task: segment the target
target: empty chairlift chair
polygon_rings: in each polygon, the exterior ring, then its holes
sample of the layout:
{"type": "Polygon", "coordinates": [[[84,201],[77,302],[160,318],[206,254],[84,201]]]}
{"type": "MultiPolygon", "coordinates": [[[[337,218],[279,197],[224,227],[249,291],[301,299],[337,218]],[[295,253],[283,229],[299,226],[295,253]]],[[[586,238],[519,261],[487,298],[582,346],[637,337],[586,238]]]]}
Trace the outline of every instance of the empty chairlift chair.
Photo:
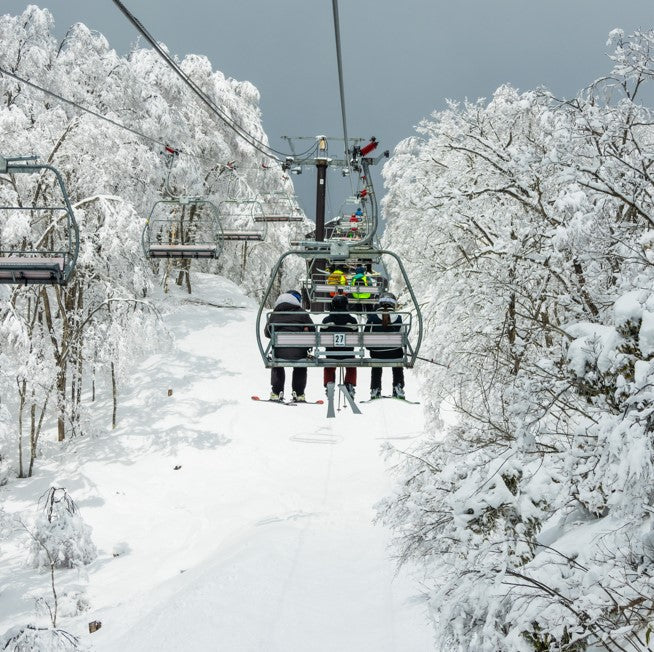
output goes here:
{"type": "Polygon", "coordinates": [[[150,258],[168,258],[187,259],[191,258],[214,259],[219,258],[223,244],[223,237],[218,208],[210,201],[196,197],[182,197],[155,202],[144,228],[142,239],[145,254],[150,258]]]}
{"type": "Polygon", "coordinates": [[[263,241],[267,233],[267,226],[262,206],[258,200],[226,199],[219,203],[218,207],[223,228],[222,234],[224,241],[263,241]]]}
{"type": "Polygon", "coordinates": [[[62,176],[57,169],[50,165],[35,163],[36,157],[8,158],[0,157],[0,284],[66,284],[74,270],[79,250],[79,231],[62,176]]]}
{"type": "Polygon", "coordinates": [[[263,215],[255,217],[255,222],[302,222],[304,219],[304,214],[298,202],[296,197],[282,191],[276,191],[261,195],[260,203],[263,211],[263,215]]]}

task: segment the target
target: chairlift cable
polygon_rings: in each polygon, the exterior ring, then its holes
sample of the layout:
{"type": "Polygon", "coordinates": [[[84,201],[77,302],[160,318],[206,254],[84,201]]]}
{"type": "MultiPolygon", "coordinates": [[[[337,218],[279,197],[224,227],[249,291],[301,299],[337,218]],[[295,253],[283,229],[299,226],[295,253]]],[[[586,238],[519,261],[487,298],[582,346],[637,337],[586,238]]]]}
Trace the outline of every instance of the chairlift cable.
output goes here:
{"type": "Polygon", "coordinates": [[[23,78],[0,67],[0,73],[8,76],[30,87],[38,90],[82,111],[90,114],[113,125],[126,130],[144,139],[165,147],[167,144],[152,137],[146,135],[132,128],[122,124],[94,111],[76,103],[53,92],[23,78]]]}
{"type": "Polygon", "coordinates": [[[270,158],[276,159],[258,146],[259,141],[252,137],[238,125],[230,120],[203,92],[181,69],[177,63],[170,57],[144,26],[129,10],[120,0],[113,0],[114,3],[125,16],[167,64],[211,111],[218,116],[222,122],[240,136],[261,153],[270,158]]]}
{"type": "MultiPolygon", "coordinates": [[[[41,92],[52,97],[81,111],[89,114],[114,126],[127,131],[143,139],[166,148],[171,146],[170,144],[147,135],[133,128],[118,122],[97,112],[38,85],[13,73],[6,70],[0,66],[0,73],[41,92]]],[[[199,160],[215,163],[215,160],[189,153],[177,148],[172,148],[178,153],[199,160]]]]}
{"type": "Polygon", "coordinates": [[[120,0],[112,0],[119,9],[169,66],[207,107],[228,127],[255,149],[272,160],[279,161],[276,155],[284,157],[288,155],[275,149],[259,140],[235,122],[212,101],[183,71],[179,66],[165,51],[143,25],[120,0]]]}
{"type": "Polygon", "coordinates": [[[343,72],[342,61],[340,31],[338,5],[338,0],[332,0],[334,26],[338,71],[341,109],[346,161],[349,161],[349,152],[345,103],[343,72]]]}

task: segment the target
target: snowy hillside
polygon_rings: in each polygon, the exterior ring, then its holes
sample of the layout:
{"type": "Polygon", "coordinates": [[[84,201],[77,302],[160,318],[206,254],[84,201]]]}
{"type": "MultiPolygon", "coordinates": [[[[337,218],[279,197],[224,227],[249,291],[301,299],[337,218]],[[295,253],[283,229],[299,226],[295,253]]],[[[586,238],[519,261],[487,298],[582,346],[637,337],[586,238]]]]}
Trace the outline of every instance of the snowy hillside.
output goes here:
{"type": "MultiPolygon", "coordinates": [[[[55,570],[59,607],[58,625],[98,651],[171,651],[176,650],[267,651],[418,652],[431,649],[431,637],[417,583],[396,569],[387,547],[388,532],[372,522],[375,503],[392,489],[380,451],[388,441],[401,448],[417,441],[423,429],[421,408],[388,400],[364,406],[364,417],[343,411],[327,422],[323,405],[287,407],[250,401],[250,395],[268,393],[268,374],[259,359],[254,340],[255,305],[235,285],[217,276],[197,275],[194,295],[169,295],[156,300],[169,333],[157,353],[137,362],[128,384],[121,389],[117,429],[111,432],[111,403],[100,399],[91,419],[93,435],[69,440],[58,451],[51,433],[41,441],[46,451],[33,477],[0,488],[0,499],[8,515],[18,515],[31,528],[39,498],[50,486],[65,487],[76,502],[99,552],[96,560],[82,570],[55,570]],[[97,633],[88,634],[89,621],[103,622],[97,633]],[[77,605],[88,608],[76,616],[77,605]]],[[[27,567],[29,535],[13,521],[3,545],[0,569],[0,634],[17,625],[50,623],[46,614],[35,608],[35,597],[52,598],[49,573],[27,567]]],[[[322,396],[321,372],[310,371],[307,393],[310,399],[322,396]]],[[[360,393],[366,394],[368,373],[360,374],[360,393]]]]}

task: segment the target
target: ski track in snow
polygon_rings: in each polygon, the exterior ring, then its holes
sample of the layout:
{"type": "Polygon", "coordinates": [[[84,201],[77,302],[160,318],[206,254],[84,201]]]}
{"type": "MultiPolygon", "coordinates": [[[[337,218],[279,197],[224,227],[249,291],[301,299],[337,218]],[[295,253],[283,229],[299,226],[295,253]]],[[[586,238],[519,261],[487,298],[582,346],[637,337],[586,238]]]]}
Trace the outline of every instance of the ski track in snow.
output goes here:
{"type": "MultiPolygon", "coordinates": [[[[93,532],[99,559],[82,571],[57,571],[58,590],[86,589],[91,605],[90,611],[59,623],[101,652],[218,650],[226,652],[422,652],[433,648],[418,583],[396,567],[388,548],[389,532],[372,522],[375,503],[392,490],[392,482],[379,451],[384,439],[413,441],[422,433],[423,419],[420,406],[362,405],[363,416],[354,416],[347,407],[327,422],[325,404],[290,410],[249,400],[253,393],[265,396],[269,389],[269,372],[262,365],[254,340],[255,305],[231,283],[221,278],[197,275],[192,303],[181,294],[166,298],[166,323],[172,337],[162,343],[160,352],[143,360],[121,390],[117,431],[107,430],[111,407],[105,395],[95,413],[99,435],[69,442],[59,454],[51,443],[52,459],[38,464],[34,479],[14,481],[1,495],[7,512],[32,511],[39,496],[53,483],[67,488],[93,532]],[[103,628],[89,636],[87,622],[101,620],[103,628]],[[239,306],[239,310],[220,309],[201,302],[239,306]]],[[[33,594],[47,594],[48,576],[25,567],[24,538],[17,532],[3,545],[0,572],[0,634],[13,625],[46,621],[34,613],[33,594]]],[[[308,398],[322,398],[321,370],[309,370],[308,398]]],[[[370,370],[359,370],[359,397],[366,397],[370,370]]],[[[409,371],[409,391],[417,389],[409,371]]],[[[391,383],[388,369],[383,382],[391,383]]]]}

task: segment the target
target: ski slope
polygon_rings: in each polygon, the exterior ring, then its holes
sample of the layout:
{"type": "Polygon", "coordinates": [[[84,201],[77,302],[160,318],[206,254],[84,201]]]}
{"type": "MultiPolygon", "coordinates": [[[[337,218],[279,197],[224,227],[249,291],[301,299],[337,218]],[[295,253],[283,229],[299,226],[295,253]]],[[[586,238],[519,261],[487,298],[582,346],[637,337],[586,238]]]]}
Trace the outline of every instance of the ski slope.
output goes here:
{"type": "MultiPolygon", "coordinates": [[[[392,490],[392,481],[379,450],[386,441],[403,448],[415,442],[423,428],[421,408],[389,400],[362,406],[362,417],[344,409],[327,421],[325,405],[284,406],[250,401],[251,394],[268,395],[270,374],[262,365],[254,340],[255,304],[223,278],[198,275],[192,297],[177,293],[160,301],[169,334],[158,353],[138,362],[129,383],[121,388],[117,430],[107,430],[112,408],[107,400],[99,404],[93,422],[99,434],[70,442],[57,455],[38,465],[34,479],[16,481],[1,490],[7,512],[33,512],[39,496],[52,484],[66,487],[92,530],[99,558],[83,571],[57,571],[59,593],[80,589],[88,595],[89,610],[78,616],[61,618],[59,626],[80,636],[98,652],[193,651],[255,652],[422,652],[433,648],[418,581],[397,570],[387,547],[389,533],[373,522],[375,502],[392,490]],[[89,635],[87,625],[90,620],[102,621],[101,630],[89,635]]],[[[17,624],[48,621],[35,615],[33,596],[47,593],[49,577],[25,567],[25,537],[18,531],[3,545],[0,577],[0,633],[17,624]]],[[[308,398],[323,397],[321,370],[309,370],[308,398]]],[[[360,369],[359,394],[367,398],[369,371],[360,369]]],[[[415,395],[417,386],[408,372],[408,392],[415,395]]],[[[386,370],[383,381],[387,390],[391,376],[386,370]]]]}

